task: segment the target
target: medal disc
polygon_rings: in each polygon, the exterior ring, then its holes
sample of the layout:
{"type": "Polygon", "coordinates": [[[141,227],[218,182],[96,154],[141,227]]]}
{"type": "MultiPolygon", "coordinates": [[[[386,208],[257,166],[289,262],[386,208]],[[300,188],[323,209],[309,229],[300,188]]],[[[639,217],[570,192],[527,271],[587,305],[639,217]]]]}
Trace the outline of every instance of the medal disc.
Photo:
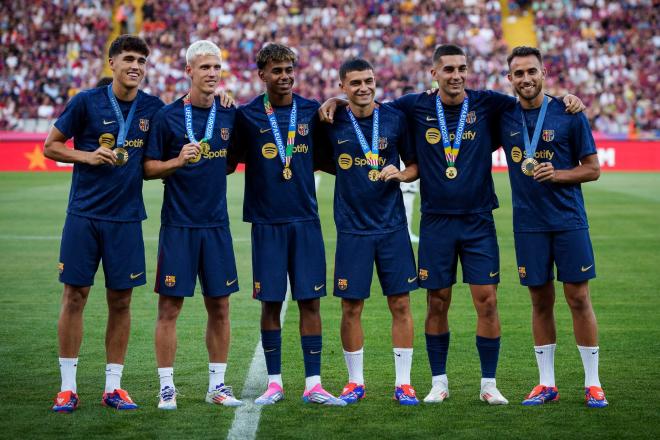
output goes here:
{"type": "Polygon", "coordinates": [[[209,143],[205,142],[201,142],[199,146],[200,150],[200,153],[203,155],[209,153],[210,149],[210,147],[209,143]]]}
{"type": "Polygon", "coordinates": [[[447,168],[445,173],[447,178],[451,179],[455,179],[457,177],[457,173],[458,173],[456,168],[452,166],[447,167],[447,168]]]}
{"type": "Polygon", "coordinates": [[[521,167],[523,173],[528,176],[533,176],[534,172],[534,168],[537,164],[538,166],[538,161],[532,158],[527,158],[522,162],[521,167]]]}
{"type": "Polygon", "coordinates": [[[125,165],[127,163],[129,156],[127,150],[123,148],[114,148],[114,153],[116,157],[116,165],[121,166],[125,165]]]}
{"type": "Polygon", "coordinates": [[[291,179],[293,174],[291,169],[289,167],[285,167],[282,172],[282,175],[285,180],[289,180],[291,179]]]}
{"type": "Polygon", "coordinates": [[[380,176],[380,172],[377,170],[373,169],[369,171],[368,176],[369,179],[374,182],[378,181],[380,176]]]}

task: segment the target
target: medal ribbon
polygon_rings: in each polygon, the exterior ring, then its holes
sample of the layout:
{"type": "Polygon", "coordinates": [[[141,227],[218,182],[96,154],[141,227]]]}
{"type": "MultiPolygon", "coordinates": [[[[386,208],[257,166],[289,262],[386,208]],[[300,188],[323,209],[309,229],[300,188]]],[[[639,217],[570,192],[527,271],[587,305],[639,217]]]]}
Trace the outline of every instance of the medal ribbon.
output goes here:
{"type": "Polygon", "coordinates": [[[523,136],[526,158],[533,158],[538,145],[539,140],[548,105],[549,100],[547,96],[544,96],[543,102],[539,113],[531,142],[530,141],[525,116],[521,109],[523,132],[523,136]]]}
{"type": "Polygon", "coordinates": [[[112,83],[107,88],[107,93],[113,110],[119,126],[119,130],[117,140],[117,148],[121,148],[125,142],[129,130],[136,110],[139,97],[139,93],[133,101],[126,119],[125,121],[118,102],[112,90],[112,83]]]}
{"type": "Polygon", "coordinates": [[[293,148],[295,143],[296,126],[297,116],[297,106],[294,98],[289,121],[288,134],[286,148],[284,146],[274,110],[268,98],[267,92],[265,93],[263,99],[265,111],[269,121],[278,150],[280,158],[285,168],[289,168],[293,152],[293,148]]]}
{"type": "MultiPolygon", "coordinates": [[[[192,117],[192,107],[190,93],[183,98],[184,108],[185,124],[188,137],[191,143],[198,143],[194,135],[192,117]]],[[[200,142],[208,142],[212,138],[216,117],[216,103],[214,98],[212,106],[207,119],[204,137],[200,142]]]]}
{"type": "Polygon", "coordinates": [[[456,159],[459,153],[468,112],[468,97],[466,95],[463,101],[460,115],[453,145],[450,145],[448,131],[443,108],[440,97],[436,95],[436,111],[446,159],[448,167],[454,167],[456,159]]]}
{"type": "Polygon", "coordinates": [[[378,164],[379,156],[379,109],[377,104],[373,112],[372,141],[370,148],[361,130],[356,118],[349,107],[347,107],[347,112],[352,124],[363,152],[371,168],[378,171],[379,163],[378,164]]]}

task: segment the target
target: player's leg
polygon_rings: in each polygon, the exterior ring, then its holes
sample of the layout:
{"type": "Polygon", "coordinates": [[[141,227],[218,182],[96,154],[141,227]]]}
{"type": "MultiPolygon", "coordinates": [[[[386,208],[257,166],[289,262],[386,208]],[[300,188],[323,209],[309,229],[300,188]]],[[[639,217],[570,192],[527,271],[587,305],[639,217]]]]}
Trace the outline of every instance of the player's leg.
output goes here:
{"type": "Polygon", "coordinates": [[[432,389],[423,401],[427,403],[439,403],[445,400],[449,395],[446,368],[450,336],[448,320],[448,312],[451,302],[452,291],[451,287],[456,281],[456,273],[458,254],[456,250],[457,244],[457,239],[460,228],[456,221],[448,216],[423,214],[420,225],[419,264],[418,274],[420,287],[427,289],[427,312],[425,322],[425,334],[427,351],[432,377],[432,389]]]}
{"type": "Polygon", "coordinates": [[[348,373],[348,384],[343,388],[339,398],[349,403],[355,403],[364,397],[365,393],[365,386],[363,366],[364,340],[364,335],[361,320],[361,316],[364,305],[364,300],[360,299],[354,299],[342,298],[341,302],[342,308],[342,315],[340,327],[340,331],[344,357],[348,373]]]}
{"type": "Polygon", "coordinates": [[[554,246],[557,257],[557,265],[558,279],[564,283],[564,294],[571,311],[574,333],[585,371],[585,394],[587,405],[591,407],[604,407],[608,405],[599,378],[598,369],[599,357],[598,330],[596,318],[591,301],[588,280],[596,277],[594,257],[588,229],[560,232],[555,234],[554,246]]]}
{"type": "Polygon", "coordinates": [[[173,367],[175,359],[177,346],[176,323],[183,306],[184,297],[168,296],[161,294],[158,301],[158,312],[155,333],[155,348],[157,364],[157,369],[160,383],[159,400],[158,409],[172,410],[177,408],[176,399],[176,389],[173,378],[173,367]]]}

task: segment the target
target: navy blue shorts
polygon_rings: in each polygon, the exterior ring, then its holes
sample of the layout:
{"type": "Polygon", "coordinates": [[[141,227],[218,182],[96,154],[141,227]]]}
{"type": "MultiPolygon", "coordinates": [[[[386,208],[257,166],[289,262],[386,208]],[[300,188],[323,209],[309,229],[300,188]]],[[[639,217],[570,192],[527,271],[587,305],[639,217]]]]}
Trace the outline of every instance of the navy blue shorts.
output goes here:
{"type": "Polygon", "coordinates": [[[412,247],[407,229],[405,228],[398,231],[382,234],[362,235],[338,232],[335,258],[334,295],[342,298],[353,299],[365,299],[369,297],[373,273],[374,262],[384,295],[392,295],[405,293],[418,288],[416,266],[412,247]]]}
{"type": "Polygon", "coordinates": [[[554,279],[554,264],[557,268],[557,279],[562,282],[576,283],[585,281],[596,277],[594,255],[588,229],[547,232],[523,232],[514,234],[515,246],[520,283],[526,286],[541,286],[554,279]]]}
{"type": "Polygon", "coordinates": [[[160,230],[158,260],[156,280],[154,291],[162,295],[181,297],[189,297],[193,296],[198,275],[204,296],[215,297],[225,296],[239,290],[235,260],[230,231],[227,226],[206,228],[193,228],[170,226],[163,225],[160,230]]]}
{"type": "Polygon", "coordinates": [[[319,220],[296,222],[278,224],[252,224],[253,297],[261,301],[272,302],[284,302],[287,289],[287,273],[291,283],[292,299],[301,300],[318,298],[326,295],[326,269],[325,252],[321,228],[319,220]]]}
{"type": "Polygon", "coordinates": [[[418,274],[420,286],[427,289],[440,289],[449,287],[456,283],[457,262],[460,257],[463,274],[463,282],[478,285],[487,285],[499,283],[499,250],[492,212],[475,214],[457,215],[422,214],[420,226],[419,261],[419,270],[418,274]]]}
{"type": "Polygon", "coordinates": [[[142,234],[141,222],[116,222],[99,220],[73,215],[67,215],[62,234],[59,269],[59,280],[63,283],[76,286],[92,286],[100,261],[102,261],[106,288],[114,290],[123,290],[146,284],[145,268],[144,245],[142,234]]]}

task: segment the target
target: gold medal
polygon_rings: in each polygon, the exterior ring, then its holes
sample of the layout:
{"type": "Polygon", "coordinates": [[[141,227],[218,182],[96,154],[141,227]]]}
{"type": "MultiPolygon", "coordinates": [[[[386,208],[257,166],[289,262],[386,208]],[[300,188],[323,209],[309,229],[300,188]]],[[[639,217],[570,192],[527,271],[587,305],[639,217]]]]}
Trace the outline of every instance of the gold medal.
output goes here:
{"type": "Polygon", "coordinates": [[[289,180],[291,179],[293,175],[292,171],[289,167],[285,167],[282,172],[282,175],[284,179],[288,181],[289,180]]]}
{"type": "Polygon", "coordinates": [[[537,164],[538,166],[538,161],[532,158],[528,158],[522,161],[521,168],[523,173],[528,176],[533,176],[534,172],[534,168],[537,164]]]}
{"type": "Polygon", "coordinates": [[[380,177],[380,172],[377,170],[373,169],[369,171],[368,175],[369,181],[370,179],[373,183],[374,182],[378,181],[380,177]]]}
{"type": "Polygon", "coordinates": [[[452,166],[450,166],[446,168],[446,172],[445,173],[447,178],[450,179],[455,179],[457,176],[457,172],[458,174],[456,167],[452,166]]]}
{"type": "Polygon", "coordinates": [[[116,165],[121,166],[125,165],[128,161],[129,157],[127,150],[123,148],[114,148],[114,153],[116,157],[116,165]]]}
{"type": "Polygon", "coordinates": [[[200,150],[200,152],[202,155],[207,154],[210,150],[210,146],[208,142],[201,142],[199,146],[200,150]]]}

